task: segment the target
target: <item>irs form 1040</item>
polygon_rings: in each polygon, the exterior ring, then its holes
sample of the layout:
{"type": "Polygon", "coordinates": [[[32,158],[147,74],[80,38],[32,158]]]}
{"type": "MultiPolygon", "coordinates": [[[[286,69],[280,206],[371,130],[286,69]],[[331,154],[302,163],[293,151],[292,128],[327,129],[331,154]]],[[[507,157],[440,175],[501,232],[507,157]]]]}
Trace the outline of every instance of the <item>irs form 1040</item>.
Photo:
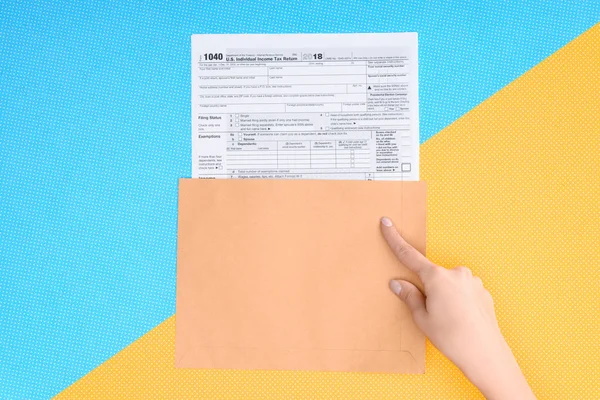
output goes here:
{"type": "Polygon", "coordinates": [[[192,178],[333,179],[368,180],[419,180],[418,64],[417,33],[380,33],[376,34],[293,34],[271,35],[192,35],[192,95],[192,178]]]}

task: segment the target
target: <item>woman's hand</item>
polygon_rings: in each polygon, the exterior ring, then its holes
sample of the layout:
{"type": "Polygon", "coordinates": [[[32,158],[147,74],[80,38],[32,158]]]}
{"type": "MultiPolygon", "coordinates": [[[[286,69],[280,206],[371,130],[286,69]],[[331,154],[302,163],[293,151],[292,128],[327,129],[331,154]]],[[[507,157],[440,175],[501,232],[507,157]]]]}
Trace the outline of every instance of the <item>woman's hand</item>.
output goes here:
{"type": "Polygon", "coordinates": [[[464,372],[467,378],[489,399],[535,399],[510,349],[504,339],[497,324],[492,298],[478,277],[474,277],[467,267],[448,269],[435,265],[405,241],[397,231],[389,218],[381,218],[381,229],[385,239],[400,262],[419,276],[424,286],[424,293],[410,282],[394,280],[390,281],[390,288],[409,308],[416,324],[436,347],[464,372]]]}

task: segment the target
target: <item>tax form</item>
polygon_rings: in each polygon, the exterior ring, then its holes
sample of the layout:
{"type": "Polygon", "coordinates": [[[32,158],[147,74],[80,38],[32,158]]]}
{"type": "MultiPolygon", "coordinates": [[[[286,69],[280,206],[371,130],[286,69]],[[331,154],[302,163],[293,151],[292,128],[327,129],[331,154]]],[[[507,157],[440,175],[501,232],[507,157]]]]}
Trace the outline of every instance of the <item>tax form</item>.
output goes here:
{"type": "Polygon", "coordinates": [[[416,33],[381,33],[377,34],[293,34],[271,35],[192,35],[192,96],[192,178],[330,179],[363,180],[419,180],[418,58],[416,33]]]}

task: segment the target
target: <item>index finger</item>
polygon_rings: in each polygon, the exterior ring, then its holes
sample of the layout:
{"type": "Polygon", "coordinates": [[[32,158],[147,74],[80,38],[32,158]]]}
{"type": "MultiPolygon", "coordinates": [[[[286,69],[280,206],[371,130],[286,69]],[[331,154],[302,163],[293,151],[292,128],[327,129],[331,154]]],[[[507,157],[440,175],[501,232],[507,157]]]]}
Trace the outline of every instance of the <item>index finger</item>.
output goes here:
{"type": "Polygon", "coordinates": [[[433,269],[436,266],[422,254],[403,239],[389,218],[383,217],[381,220],[381,230],[385,239],[392,251],[401,263],[407,267],[407,268],[416,273],[422,278],[423,273],[433,269]]]}

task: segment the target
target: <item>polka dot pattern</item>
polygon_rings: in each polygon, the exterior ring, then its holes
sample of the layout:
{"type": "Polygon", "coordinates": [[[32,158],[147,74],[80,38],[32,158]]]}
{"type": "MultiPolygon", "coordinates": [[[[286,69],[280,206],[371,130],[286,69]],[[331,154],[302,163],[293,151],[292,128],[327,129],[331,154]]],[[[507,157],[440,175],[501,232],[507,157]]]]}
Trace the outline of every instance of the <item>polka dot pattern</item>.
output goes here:
{"type": "MultiPolygon", "coordinates": [[[[600,350],[598,343],[600,328],[600,248],[597,243],[600,232],[600,119],[598,115],[600,108],[600,25],[597,25],[473,110],[422,146],[422,179],[428,182],[428,257],[443,266],[467,265],[481,278],[494,297],[500,325],[537,397],[545,399],[598,399],[600,392],[600,350]]],[[[175,317],[171,317],[63,392],[57,398],[140,398],[265,399],[473,399],[482,398],[453,365],[428,344],[426,375],[411,375],[274,371],[188,370],[174,369],[175,317]]]]}

